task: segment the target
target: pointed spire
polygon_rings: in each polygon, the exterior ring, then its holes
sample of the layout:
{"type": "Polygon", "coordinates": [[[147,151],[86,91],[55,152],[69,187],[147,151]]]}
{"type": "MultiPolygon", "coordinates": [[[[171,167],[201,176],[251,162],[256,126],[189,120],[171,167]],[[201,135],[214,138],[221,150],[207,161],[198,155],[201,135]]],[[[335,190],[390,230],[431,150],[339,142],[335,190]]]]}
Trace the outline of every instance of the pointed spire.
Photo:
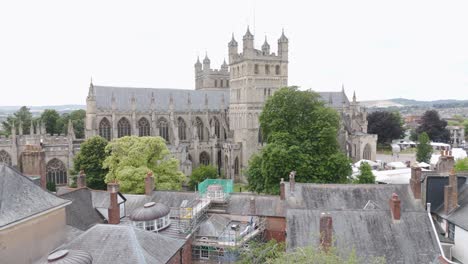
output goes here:
{"type": "Polygon", "coordinates": [[[267,37],[265,35],[265,40],[263,45],[262,46],[262,51],[265,53],[269,53],[270,49],[270,46],[267,41],[267,37]]]}
{"type": "Polygon", "coordinates": [[[285,36],[284,31],[284,27],[282,30],[282,34],[278,41],[278,43],[288,43],[288,38],[285,36]]]}
{"type": "Polygon", "coordinates": [[[171,91],[169,101],[170,106],[173,106],[174,100],[173,99],[173,95],[171,91]]]}
{"type": "Polygon", "coordinates": [[[195,64],[195,68],[196,67],[198,66],[199,67],[203,66],[202,65],[200,61],[199,56],[197,56],[197,60],[195,64]]]}
{"type": "Polygon", "coordinates": [[[344,88],[344,84],[342,82],[342,91],[343,95],[345,92],[344,88]]]}
{"type": "Polygon", "coordinates": [[[34,135],[34,126],[33,121],[31,118],[30,127],[30,135],[34,135]]]}
{"type": "Polygon", "coordinates": [[[225,59],[223,61],[223,65],[222,63],[221,68],[222,70],[226,70],[227,71],[228,70],[228,66],[225,59]]]}
{"type": "Polygon", "coordinates": [[[356,103],[356,94],[354,90],[353,95],[353,103],[356,103]]]}
{"type": "Polygon", "coordinates": [[[205,53],[205,57],[203,61],[203,64],[210,64],[210,59],[208,58],[207,51],[205,53]]]}
{"type": "Polygon", "coordinates": [[[88,95],[88,99],[90,99],[94,98],[95,95],[93,81],[91,76],[91,78],[89,88],[88,95]]]}
{"type": "Polygon", "coordinates": [[[244,41],[246,39],[253,39],[253,37],[254,37],[250,31],[249,27],[248,25],[247,30],[244,36],[243,37],[244,41]]]}
{"type": "Polygon", "coordinates": [[[68,120],[67,135],[72,137],[73,139],[75,136],[74,129],[72,120],[70,119],[68,120]]]}
{"type": "Polygon", "coordinates": [[[230,47],[234,47],[238,46],[238,44],[234,37],[234,33],[232,33],[232,38],[228,45],[230,47]]]}

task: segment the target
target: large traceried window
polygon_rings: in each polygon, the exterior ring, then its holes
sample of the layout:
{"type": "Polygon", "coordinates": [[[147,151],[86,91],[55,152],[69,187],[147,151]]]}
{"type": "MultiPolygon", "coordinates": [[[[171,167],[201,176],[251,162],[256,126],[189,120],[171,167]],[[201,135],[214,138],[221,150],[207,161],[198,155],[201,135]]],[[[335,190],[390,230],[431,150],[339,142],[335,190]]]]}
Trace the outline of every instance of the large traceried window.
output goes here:
{"type": "Polygon", "coordinates": [[[165,139],[168,144],[169,142],[169,129],[167,120],[163,118],[160,118],[158,122],[159,132],[159,136],[160,136],[165,139]]]}
{"type": "Polygon", "coordinates": [[[57,185],[63,185],[67,184],[67,170],[63,162],[55,158],[53,159],[47,163],[46,168],[47,182],[52,182],[56,184],[57,185]]]}
{"type": "Polygon", "coordinates": [[[140,137],[145,136],[150,136],[150,125],[149,121],[145,118],[144,117],[140,119],[138,123],[139,133],[139,135],[140,137]]]}
{"type": "Polygon", "coordinates": [[[5,164],[10,166],[12,165],[11,161],[11,157],[6,151],[2,150],[0,152],[0,164],[5,164]]]}
{"type": "Polygon", "coordinates": [[[219,121],[215,116],[214,121],[214,127],[215,131],[214,131],[217,138],[220,139],[221,139],[220,134],[221,136],[220,131],[220,123],[219,121]]]}
{"type": "Polygon", "coordinates": [[[199,140],[203,140],[204,138],[204,127],[203,123],[201,119],[197,117],[196,120],[196,124],[197,132],[199,140]]]}
{"type": "Polygon", "coordinates": [[[239,161],[238,157],[236,157],[234,163],[234,174],[235,176],[239,176],[239,161]]]}
{"type": "Polygon", "coordinates": [[[203,151],[200,155],[200,164],[203,165],[209,165],[210,163],[210,159],[208,153],[204,152],[203,151]]]}
{"type": "Polygon", "coordinates": [[[120,138],[126,136],[130,136],[131,134],[131,127],[130,123],[127,118],[124,118],[120,119],[117,125],[118,133],[118,138],[120,138]]]}
{"type": "Polygon", "coordinates": [[[109,141],[111,140],[111,125],[108,119],[106,118],[104,118],[100,121],[99,126],[99,135],[109,141]]]}
{"type": "Polygon", "coordinates": [[[186,124],[183,118],[181,117],[179,117],[178,120],[178,131],[179,139],[182,140],[187,140],[186,131],[186,124]]]}

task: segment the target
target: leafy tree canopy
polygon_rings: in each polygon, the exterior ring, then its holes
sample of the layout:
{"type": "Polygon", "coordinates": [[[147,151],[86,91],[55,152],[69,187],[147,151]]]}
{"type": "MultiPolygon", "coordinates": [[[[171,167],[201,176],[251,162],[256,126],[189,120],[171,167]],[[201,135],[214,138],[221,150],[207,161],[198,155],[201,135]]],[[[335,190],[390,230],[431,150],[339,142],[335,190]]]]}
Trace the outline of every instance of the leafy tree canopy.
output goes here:
{"type": "Polygon", "coordinates": [[[78,110],[75,110],[69,113],[66,113],[61,116],[62,121],[59,123],[63,124],[61,130],[62,134],[67,134],[68,132],[68,123],[71,118],[74,130],[74,131],[76,138],[83,138],[85,137],[84,132],[84,121],[86,117],[86,111],[82,109],[78,110]]]}
{"type": "Polygon", "coordinates": [[[468,158],[463,158],[465,159],[461,159],[457,160],[454,166],[454,168],[456,172],[467,172],[468,170],[468,158]]]}
{"type": "Polygon", "coordinates": [[[52,109],[45,109],[43,113],[41,115],[41,120],[43,124],[44,124],[46,129],[46,133],[51,134],[60,134],[62,131],[63,125],[64,125],[59,114],[56,110],[52,109]]]}
{"type": "Polygon", "coordinates": [[[29,108],[25,106],[22,106],[18,111],[13,114],[13,116],[9,116],[8,115],[7,120],[2,122],[3,127],[5,135],[10,135],[11,133],[12,125],[14,124],[18,135],[19,131],[19,125],[21,122],[23,131],[24,134],[29,134],[32,116],[32,115],[29,108]]]}
{"type": "Polygon", "coordinates": [[[144,179],[149,171],[153,172],[156,188],[160,190],[180,190],[183,182],[185,181],[185,177],[183,173],[179,171],[179,161],[171,156],[163,138],[159,137],[146,137],[126,136],[110,142],[105,149],[108,156],[103,163],[103,167],[109,170],[105,180],[106,183],[114,181],[119,182],[121,191],[128,193],[144,193],[144,179]]]}
{"type": "Polygon", "coordinates": [[[260,116],[260,123],[264,140],[268,143],[260,153],[251,158],[247,172],[249,183],[249,189],[253,191],[275,194],[279,193],[279,183],[281,178],[285,178],[292,170],[296,170],[296,181],[301,182],[334,183],[347,182],[347,177],[351,172],[350,161],[339,149],[337,138],[337,132],[339,128],[339,116],[335,110],[325,107],[318,94],[311,91],[300,91],[295,87],[287,87],[279,90],[271,97],[267,101],[260,116]]]}
{"type": "Polygon", "coordinates": [[[427,110],[422,117],[422,121],[421,125],[417,129],[417,133],[420,134],[426,132],[430,139],[435,142],[449,142],[450,138],[450,132],[446,129],[447,123],[445,120],[441,120],[439,115],[436,110],[427,110]]]}
{"type": "Polygon", "coordinates": [[[416,158],[418,162],[422,162],[429,163],[432,153],[432,147],[430,143],[429,137],[426,132],[421,133],[418,138],[419,143],[417,147],[417,149],[416,158]]]}
{"type": "Polygon", "coordinates": [[[214,179],[218,178],[218,174],[216,168],[210,165],[200,165],[200,166],[193,170],[191,175],[189,184],[190,188],[194,190],[198,183],[202,182],[206,179],[214,179]]]}
{"type": "Polygon", "coordinates": [[[368,132],[372,134],[378,134],[378,143],[391,143],[392,140],[397,139],[404,137],[404,130],[402,126],[402,122],[401,117],[398,112],[377,111],[368,115],[367,119],[368,121],[368,132]]]}
{"type": "Polygon", "coordinates": [[[371,184],[375,183],[375,176],[373,175],[371,166],[367,163],[366,162],[362,162],[359,169],[360,169],[360,173],[355,183],[364,184],[371,184]]]}
{"type": "Polygon", "coordinates": [[[97,137],[92,137],[83,142],[80,147],[80,151],[74,158],[74,165],[72,173],[76,175],[80,170],[84,170],[86,176],[87,186],[93,189],[97,189],[106,190],[106,184],[104,180],[108,170],[103,168],[103,163],[107,155],[105,151],[105,148],[108,144],[107,140],[99,136],[95,136],[97,137]]]}

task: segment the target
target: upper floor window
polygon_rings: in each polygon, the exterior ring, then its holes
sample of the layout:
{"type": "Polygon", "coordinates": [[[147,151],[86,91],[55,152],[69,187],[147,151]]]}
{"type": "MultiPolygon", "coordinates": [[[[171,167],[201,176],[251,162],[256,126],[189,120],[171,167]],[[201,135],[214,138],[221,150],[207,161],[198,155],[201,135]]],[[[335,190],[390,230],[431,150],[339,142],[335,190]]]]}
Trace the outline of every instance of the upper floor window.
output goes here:
{"type": "Polygon", "coordinates": [[[123,118],[121,119],[120,119],[117,125],[118,131],[118,138],[126,136],[130,136],[131,134],[131,127],[130,123],[127,118],[123,118]]]}
{"type": "Polygon", "coordinates": [[[138,123],[139,129],[139,136],[150,136],[150,126],[149,121],[145,118],[141,118],[138,123]]]}
{"type": "Polygon", "coordinates": [[[275,74],[278,75],[280,74],[280,67],[281,66],[277,65],[275,67],[275,74]]]}
{"type": "Polygon", "coordinates": [[[254,73],[257,74],[259,73],[259,66],[260,65],[256,64],[254,66],[254,73]]]}
{"type": "Polygon", "coordinates": [[[197,117],[196,120],[197,133],[198,135],[199,140],[203,140],[204,138],[204,127],[203,123],[201,119],[197,117]]]}
{"type": "Polygon", "coordinates": [[[178,123],[178,131],[179,139],[181,140],[185,140],[187,139],[186,134],[186,124],[184,120],[180,117],[179,116],[178,123]]]}
{"type": "Polygon", "coordinates": [[[220,80],[220,86],[222,89],[223,85],[223,80],[220,80]]]}
{"type": "Polygon", "coordinates": [[[166,120],[167,119],[161,118],[158,123],[159,129],[159,136],[160,136],[165,139],[168,144],[169,142],[169,129],[168,124],[166,120]]]}
{"type": "Polygon", "coordinates": [[[229,87],[229,80],[226,80],[226,87],[229,87]]]}
{"type": "Polygon", "coordinates": [[[55,158],[53,159],[47,163],[46,168],[47,182],[52,182],[56,184],[57,185],[63,185],[67,184],[67,170],[63,162],[55,158]]]}
{"type": "Polygon", "coordinates": [[[99,126],[99,135],[109,141],[110,141],[111,137],[111,127],[110,123],[107,118],[104,118],[100,121],[99,126]]]}
{"type": "Polygon", "coordinates": [[[265,74],[270,74],[270,66],[269,65],[265,65],[265,74]]]}

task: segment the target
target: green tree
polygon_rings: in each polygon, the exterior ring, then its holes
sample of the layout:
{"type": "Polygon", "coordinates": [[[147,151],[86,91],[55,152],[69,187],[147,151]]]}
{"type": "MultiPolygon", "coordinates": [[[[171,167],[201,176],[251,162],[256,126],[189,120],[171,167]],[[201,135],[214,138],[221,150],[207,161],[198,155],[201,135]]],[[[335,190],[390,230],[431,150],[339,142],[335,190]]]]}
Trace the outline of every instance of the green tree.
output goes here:
{"type": "Polygon", "coordinates": [[[468,158],[463,158],[465,159],[461,159],[457,160],[454,166],[454,168],[456,172],[467,172],[468,170],[468,158]]]}
{"type": "Polygon", "coordinates": [[[427,110],[422,117],[421,125],[417,129],[417,133],[420,134],[425,131],[431,140],[437,142],[449,142],[450,138],[450,132],[446,129],[447,123],[445,120],[441,120],[439,115],[436,110],[427,110]]]}
{"type": "Polygon", "coordinates": [[[218,178],[218,174],[216,168],[210,165],[200,165],[200,166],[196,168],[192,171],[192,175],[190,176],[190,180],[189,185],[192,190],[194,190],[198,183],[202,182],[206,179],[214,179],[218,178]]]}
{"type": "Polygon", "coordinates": [[[61,133],[64,124],[63,123],[59,114],[56,110],[52,109],[45,109],[43,113],[41,115],[41,122],[45,125],[46,131],[46,133],[51,134],[57,134],[61,133]]]}
{"type": "Polygon", "coordinates": [[[19,125],[21,122],[23,131],[24,134],[29,134],[30,130],[32,115],[29,108],[25,106],[22,106],[18,111],[13,114],[13,116],[8,116],[6,121],[2,122],[3,127],[5,135],[10,135],[11,133],[11,129],[14,122],[15,127],[18,135],[19,132],[19,125]]]}
{"type": "Polygon", "coordinates": [[[131,193],[144,193],[144,179],[149,171],[153,172],[156,188],[160,190],[180,190],[183,182],[185,181],[185,177],[183,173],[179,171],[179,161],[171,156],[163,138],[159,137],[144,137],[128,136],[111,141],[106,147],[106,153],[110,155],[104,160],[103,168],[110,169],[105,179],[105,183],[116,181],[120,183],[120,188],[122,192],[131,193]]]}
{"type": "Polygon", "coordinates": [[[250,190],[260,192],[275,194],[279,193],[279,183],[281,178],[285,178],[292,170],[296,171],[296,181],[301,182],[334,183],[343,183],[347,181],[347,176],[351,174],[350,160],[340,151],[336,135],[339,128],[339,116],[335,110],[325,107],[318,94],[311,91],[300,91],[295,87],[287,87],[279,90],[268,99],[260,116],[260,123],[264,140],[267,144],[259,154],[251,158],[247,172],[250,190]]]}
{"type": "Polygon", "coordinates": [[[430,144],[429,135],[425,132],[424,132],[419,135],[418,139],[419,143],[417,147],[417,149],[416,158],[418,162],[422,162],[429,163],[432,153],[432,147],[430,144]]]}
{"type": "Polygon", "coordinates": [[[103,163],[107,155],[105,151],[105,148],[108,144],[107,140],[99,136],[95,136],[88,139],[80,145],[80,150],[74,158],[74,165],[72,173],[76,175],[80,170],[84,170],[86,176],[87,186],[94,189],[106,190],[106,184],[104,180],[108,170],[103,168],[103,163]]]}
{"type": "Polygon", "coordinates": [[[281,257],[285,252],[285,243],[280,243],[273,239],[265,243],[260,242],[256,241],[249,243],[249,250],[245,250],[241,252],[238,264],[261,264],[268,263],[277,259],[281,257]]]}
{"type": "Polygon", "coordinates": [[[71,118],[74,130],[74,131],[76,138],[83,138],[85,137],[84,132],[84,123],[86,116],[86,111],[81,109],[79,110],[75,110],[69,113],[66,113],[61,116],[62,122],[61,120],[61,124],[63,124],[61,133],[62,131],[63,135],[68,133],[68,123],[71,118]]]}
{"type": "Polygon", "coordinates": [[[364,184],[371,184],[375,183],[375,176],[373,175],[371,166],[367,163],[366,162],[362,162],[359,169],[360,169],[360,173],[355,183],[364,184]]]}
{"type": "Polygon", "coordinates": [[[404,137],[404,133],[403,124],[401,117],[398,112],[377,111],[368,115],[367,119],[368,121],[368,132],[371,134],[378,134],[378,143],[383,144],[387,143],[391,143],[392,140],[397,139],[404,137]]]}

